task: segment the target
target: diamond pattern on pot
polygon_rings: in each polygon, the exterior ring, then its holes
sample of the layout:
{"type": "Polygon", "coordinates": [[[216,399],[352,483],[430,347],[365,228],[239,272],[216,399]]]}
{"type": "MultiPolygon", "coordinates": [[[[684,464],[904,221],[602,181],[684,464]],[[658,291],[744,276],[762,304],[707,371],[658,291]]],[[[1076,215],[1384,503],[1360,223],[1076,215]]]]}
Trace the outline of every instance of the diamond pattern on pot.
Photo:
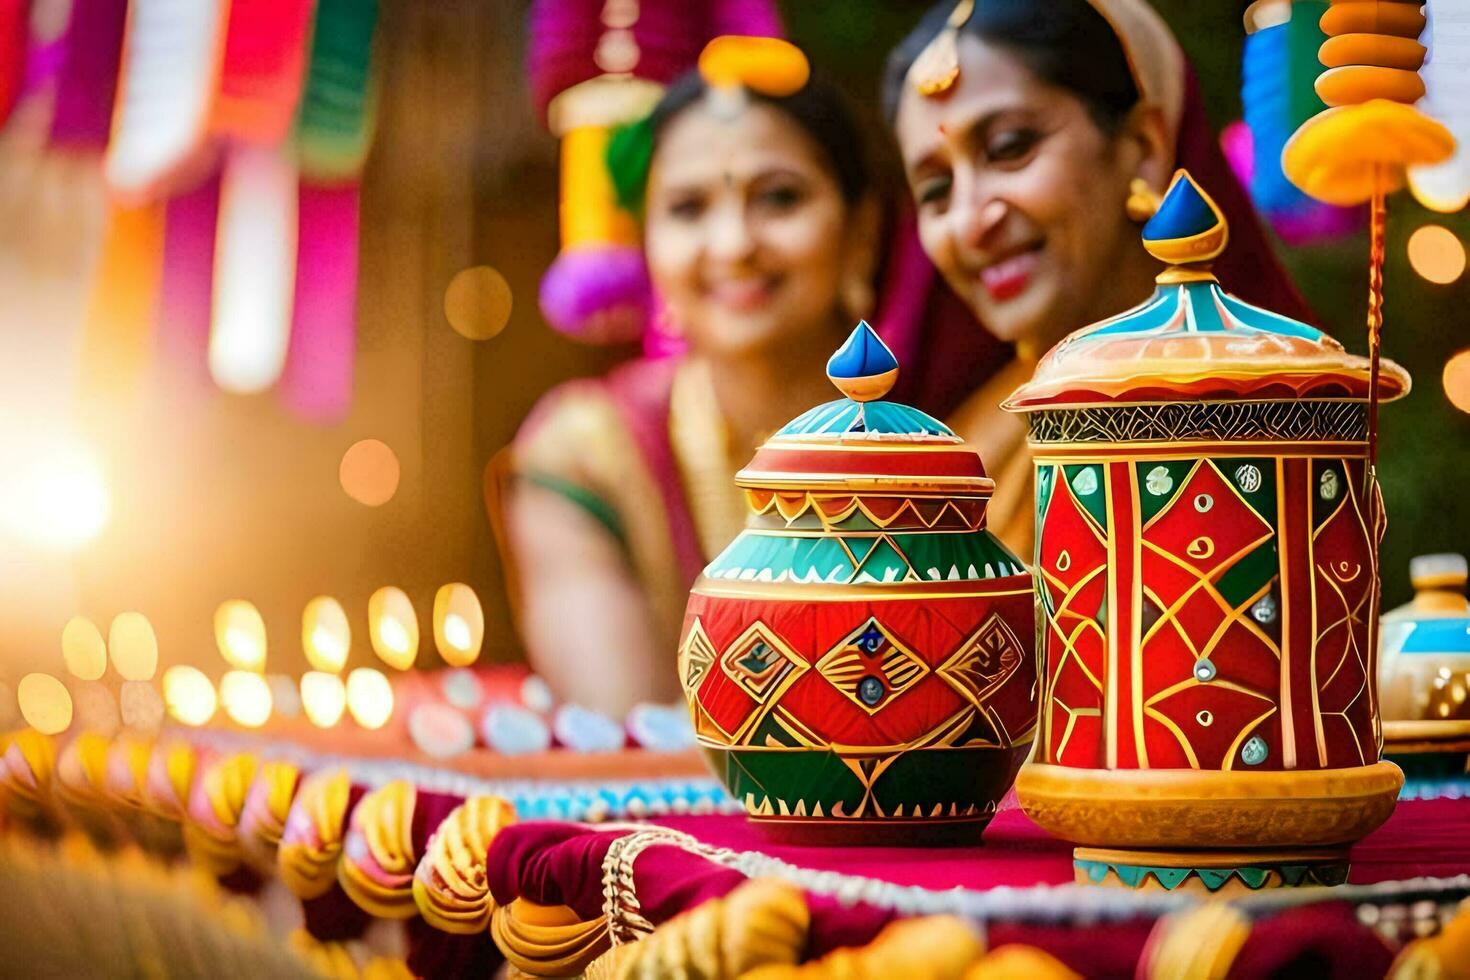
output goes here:
{"type": "Polygon", "coordinates": [[[946,661],[937,668],[937,674],[958,691],[976,708],[983,708],[989,696],[1015,672],[1025,656],[1020,640],[999,614],[992,614],[946,661]]]}
{"type": "Polygon", "coordinates": [[[929,673],[930,669],[919,656],[899,641],[874,618],[870,617],[863,625],[850,633],[819,660],[814,666],[820,675],[870,715],[890,703],[929,673]]]}
{"type": "Polygon", "coordinates": [[[707,636],[701,623],[696,619],[683,643],[679,652],[679,674],[686,696],[693,698],[705,676],[715,660],[717,653],[707,636]]]}
{"type": "Polygon", "coordinates": [[[782,687],[784,682],[805,670],[808,666],[779,638],[762,623],[756,622],[736,639],[719,659],[722,671],[759,704],[764,704],[782,687]]]}

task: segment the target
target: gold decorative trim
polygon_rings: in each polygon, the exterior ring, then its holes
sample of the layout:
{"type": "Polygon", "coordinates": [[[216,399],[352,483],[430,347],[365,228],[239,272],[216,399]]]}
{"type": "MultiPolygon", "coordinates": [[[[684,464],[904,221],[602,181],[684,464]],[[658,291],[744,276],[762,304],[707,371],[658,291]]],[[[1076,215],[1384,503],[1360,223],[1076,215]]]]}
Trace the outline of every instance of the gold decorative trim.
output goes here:
{"type": "Polygon", "coordinates": [[[831,601],[839,602],[934,599],[956,599],[980,597],[999,597],[1031,594],[1029,573],[993,579],[960,580],[953,583],[957,588],[950,590],[943,589],[944,581],[909,583],[834,585],[831,591],[790,583],[764,583],[753,580],[720,581],[701,576],[691,591],[694,595],[723,598],[774,599],[785,598],[804,602],[831,601]],[[1005,587],[993,589],[975,588],[988,583],[1012,583],[1023,578],[1028,584],[1025,588],[1005,587]]]}
{"type": "Polygon", "coordinates": [[[1386,743],[1404,741],[1430,741],[1470,739],[1470,720],[1383,720],[1382,725],[1383,738],[1386,743]]]}
{"type": "Polygon", "coordinates": [[[1038,824],[1055,835],[1082,845],[1136,848],[1323,846],[1355,841],[1381,825],[1392,814],[1404,777],[1398,766],[1384,760],[1370,766],[1339,769],[1268,771],[1243,773],[1222,771],[1081,769],[1034,762],[1022,768],[1015,784],[1023,810],[1038,824]]]}

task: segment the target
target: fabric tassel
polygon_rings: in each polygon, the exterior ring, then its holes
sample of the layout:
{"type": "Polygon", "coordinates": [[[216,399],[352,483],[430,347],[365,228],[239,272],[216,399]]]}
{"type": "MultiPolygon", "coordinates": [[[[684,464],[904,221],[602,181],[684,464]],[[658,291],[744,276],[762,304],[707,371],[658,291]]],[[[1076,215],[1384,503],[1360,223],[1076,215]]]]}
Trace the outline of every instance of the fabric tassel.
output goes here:
{"type": "Polygon", "coordinates": [[[231,3],[218,90],[214,104],[212,126],[216,134],[269,145],[279,144],[290,132],[302,96],[312,9],[312,0],[255,0],[231,3]]]}
{"type": "Polygon", "coordinates": [[[220,185],[218,179],[214,179],[171,199],[167,204],[158,321],[158,352],[170,378],[182,378],[201,383],[208,381],[207,365],[216,231],[218,217],[220,185]]]}
{"type": "Polygon", "coordinates": [[[18,98],[24,77],[27,24],[29,9],[29,0],[0,0],[0,127],[7,119],[18,98]]]}
{"type": "Polygon", "coordinates": [[[239,146],[228,156],[222,175],[214,267],[214,290],[208,358],[211,377],[220,388],[235,393],[256,393],[274,385],[284,368],[291,328],[297,252],[297,172],[285,151],[239,146]]]}
{"type": "Polygon", "coordinates": [[[187,172],[201,166],[207,150],[208,126],[223,47],[226,17],[224,0],[134,0],[129,4],[116,109],[110,141],[104,163],[104,177],[114,197],[131,202],[156,199],[167,194],[187,172]]]}
{"type": "Polygon", "coordinates": [[[109,214],[100,257],[84,321],[82,349],[82,392],[108,399],[129,397],[139,391],[152,345],[158,290],[161,277],[165,211],[161,205],[145,205],[133,208],[114,207],[109,214]]]}
{"type": "Polygon", "coordinates": [[[1298,245],[1351,233],[1362,226],[1362,209],[1338,208],[1315,201],[1288,180],[1281,167],[1281,150],[1291,135],[1304,121],[1326,108],[1314,88],[1317,71],[1316,52],[1325,38],[1318,22],[1329,5],[1323,0],[1298,0],[1263,8],[1275,16],[1269,21],[1264,14],[1247,15],[1248,34],[1243,54],[1241,96],[1245,127],[1222,132],[1222,148],[1254,202],[1285,241],[1298,245]]]}
{"type": "Polygon", "coordinates": [[[372,49],[378,14],[377,0],[320,0],[317,6],[306,81],[298,121],[297,141],[302,176],[316,182],[348,181],[356,179],[362,171],[371,142],[374,120],[374,99],[372,73],[372,49]]]}
{"type": "Polygon", "coordinates": [[[127,12],[127,0],[74,0],[66,33],[64,53],[57,80],[55,106],[50,135],[51,144],[100,151],[106,146],[113,114],[127,12]]]}
{"type": "Polygon", "coordinates": [[[355,185],[330,187],[302,184],[299,194],[299,225],[293,321],[287,363],[280,387],[283,401],[302,418],[322,425],[342,422],[350,412],[353,389],[353,368],[356,340],[356,301],[358,270],[359,188],[355,185]]]}
{"type": "Polygon", "coordinates": [[[1457,145],[1453,157],[1438,165],[1410,167],[1409,172],[1410,187],[1417,200],[1427,208],[1445,213],[1457,212],[1470,203],[1470,10],[1461,4],[1435,3],[1428,6],[1428,21],[1423,37],[1430,53],[1420,73],[1425,82],[1426,96],[1419,108],[1440,122],[1456,137],[1457,145]]]}

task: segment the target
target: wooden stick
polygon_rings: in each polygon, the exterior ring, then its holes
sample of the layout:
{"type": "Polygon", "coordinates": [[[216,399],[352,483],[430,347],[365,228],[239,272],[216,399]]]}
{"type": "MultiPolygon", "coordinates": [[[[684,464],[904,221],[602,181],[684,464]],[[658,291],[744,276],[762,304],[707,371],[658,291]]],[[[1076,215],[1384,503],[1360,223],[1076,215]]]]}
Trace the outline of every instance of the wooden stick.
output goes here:
{"type": "Polygon", "coordinates": [[[1371,203],[1370,236],[1369,299],[1367,317],[1370,370],[1370,388],[1368,396],[1367,440],[1368,462],[1365,472],[1364,497],[1371,491],[1372,482],[1375,478],[1378,436],[1379,380],[1380,373],[1383,294],[1383,267],[1385,255],[1386,197],[1382,164],[1374,166],[1376,172],[1371,203]]]}

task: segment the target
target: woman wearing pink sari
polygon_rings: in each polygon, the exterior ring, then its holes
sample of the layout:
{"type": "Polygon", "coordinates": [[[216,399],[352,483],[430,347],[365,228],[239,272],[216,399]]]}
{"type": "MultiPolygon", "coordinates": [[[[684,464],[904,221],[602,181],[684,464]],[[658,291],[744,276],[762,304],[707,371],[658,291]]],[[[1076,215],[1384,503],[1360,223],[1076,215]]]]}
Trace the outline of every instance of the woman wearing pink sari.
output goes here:
{"type": "MultiPolygon", "coordinates": [[[[1232,240],[1216,267],[1220,279],[1243,298],[1296,319],[1312,319],[1272,252],[1245,193],[1228,168],[1205,115],[1196,81],[1171,31],[1146,0],[946,0],[934,6],[890,57],[883,92],[915,202],[922,245],[951,287],[993,335],[1013,346],[1014,356],[1003,367],[971,385],[972,393],[947,420],[958,432],[977,445],[998,488],[989,508],[990,527],[1021,554],[1030,554],[1032,532],[1031,473],[1023,419],[999,411],[999,403],[1031,376],[1039,357],[1070,332],[1128,309],[1151,295],[1159,265],[1143,251],[1137,225],[1149,194],[1163,192],[1176,167],[1187,168],[1226,212],[1232,240]]],[[[926,381],[952,383],[945,375],[931,375],[926,381]]]]}

